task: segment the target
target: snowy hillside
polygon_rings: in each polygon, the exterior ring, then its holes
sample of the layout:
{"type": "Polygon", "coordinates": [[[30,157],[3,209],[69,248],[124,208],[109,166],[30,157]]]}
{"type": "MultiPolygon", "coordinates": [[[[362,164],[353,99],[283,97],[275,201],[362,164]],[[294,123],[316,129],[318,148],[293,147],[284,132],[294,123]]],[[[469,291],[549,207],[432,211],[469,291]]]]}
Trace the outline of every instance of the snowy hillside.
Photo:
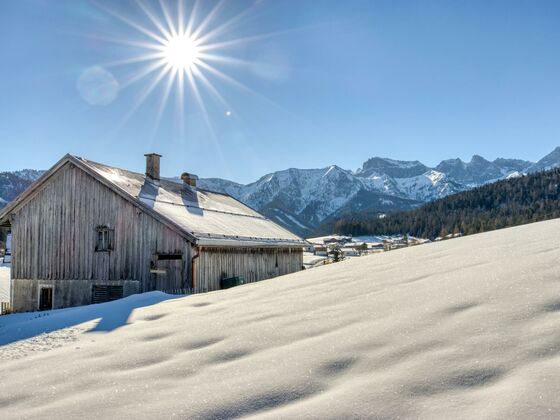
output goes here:
{"type": "Polygon", "coordinates": [[[429,201],[462,191],[465,188],[460,184],[449,180],[448,175],[434,170],[430,170],[418,176],[407,178],[401,178],[395,179],[400,193],[415,200],[424,201],[429,201]]]}
{"type": "Polygon", "coordinates": [[[55,418],[173,418],[206,419],[239,417],[264,418],[560,418],[560,364],[560,281],[560,248],[556,246],[560,223],[556,220],[359,258],[229,290],[176,299],[156,292],[106,304],[50,312],[0,317],[0,391],[2,419],[55,418]]]}

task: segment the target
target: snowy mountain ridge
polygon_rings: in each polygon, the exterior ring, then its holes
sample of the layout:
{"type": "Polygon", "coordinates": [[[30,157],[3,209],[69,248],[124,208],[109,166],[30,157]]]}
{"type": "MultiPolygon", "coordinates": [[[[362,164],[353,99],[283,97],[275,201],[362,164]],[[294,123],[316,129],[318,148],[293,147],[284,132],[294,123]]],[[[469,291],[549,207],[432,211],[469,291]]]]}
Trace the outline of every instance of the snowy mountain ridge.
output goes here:
{"type": "Polygon", "coordinates": [[[357,171],[346,170],[334,165],[319,169],[289,169],[267,174],[255,182],[245,185],[217,178],[200,179],[200,187],[227,193],[256,209],[275,221],[293,231],[305,236],[321,223],[346,211],[377,211],[381,214],[392,211],[411,208],[420,204],[499,180],[520,176],[526,173],[553,168],[560,166],[560,146],[536,163],[524,160],[499,158],[491,162],[478,155],[474,155],[470,162],[454,159],[444,160],[433,169],[418,161],[403,161],[378,157],[369,158],[357,171]]]}

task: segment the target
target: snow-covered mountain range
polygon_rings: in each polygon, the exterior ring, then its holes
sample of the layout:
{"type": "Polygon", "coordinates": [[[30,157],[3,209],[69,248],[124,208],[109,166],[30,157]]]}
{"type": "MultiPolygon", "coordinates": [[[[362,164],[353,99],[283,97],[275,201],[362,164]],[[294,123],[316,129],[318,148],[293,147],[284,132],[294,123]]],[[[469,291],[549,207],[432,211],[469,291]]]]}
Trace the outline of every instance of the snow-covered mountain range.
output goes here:
{"type": "MultiPolygon", "coordinates": [[[[309,236],[319,225],[347,212],[367,211],[382,214],[397,210],[408,209],[426,202],[488,183],[537,171],[560,167],[560,146],[537,162],[500,158],[491,162],[476,154],[468,163],[458,159],[444,160],[435,167],[429,167],[418,161],[401,161],[377,157],[369,159],[356,171],[346,170],[334,165],[319,169],[287,169],[265,175],[255,182],[245,185],[219,178],[199,179],[200,187],[229,194],[259,211],[278,223],[303,236],[309,236]]],[[[13,199],[41,175],[42,171],[25,170],[0,173],[0,208],[13,199]]]]}
{"type": "Polygon", "coordinates": [[[222,179],[201,179],[199,185],[204,188],[227,193],[258,210],[285,227],[304,236],[308,235],[319,225],[348,211],[366,211],[383,213],[413,207],[429,201],[495,181],[537,171],[560,167],[560,147],[537,162],[500,158],[490,162],[477,154],[468,163],[458,159],[445,160],[432,169],[418,161],[401,161],[377,157],[369,159],[356,171],[345,170],[335,165],[320,169],[289,169],[268,174],[253,183],[245,185],[222,179]]]}

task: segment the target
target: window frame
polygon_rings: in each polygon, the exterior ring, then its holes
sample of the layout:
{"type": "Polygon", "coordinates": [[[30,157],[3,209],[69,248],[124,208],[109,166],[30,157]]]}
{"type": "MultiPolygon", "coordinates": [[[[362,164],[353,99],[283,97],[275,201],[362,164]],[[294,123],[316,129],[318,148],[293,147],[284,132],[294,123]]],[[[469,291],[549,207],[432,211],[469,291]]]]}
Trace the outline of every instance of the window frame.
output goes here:
{"type": "Polygon", "coordinates": [[[107,225],[101,225],[96,227],[95,232],[96,230],[95,243],[95,252],[110,252],[114,250],[114,230],[107,225]]]}

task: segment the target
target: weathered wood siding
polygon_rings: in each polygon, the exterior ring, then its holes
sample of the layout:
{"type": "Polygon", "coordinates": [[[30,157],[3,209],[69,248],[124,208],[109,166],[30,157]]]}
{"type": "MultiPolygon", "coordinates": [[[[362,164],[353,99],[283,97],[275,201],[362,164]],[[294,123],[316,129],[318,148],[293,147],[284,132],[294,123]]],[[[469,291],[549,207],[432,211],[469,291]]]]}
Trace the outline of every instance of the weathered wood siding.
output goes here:
{"type": "Polygon", "coordinates": [[[190,286],[191,245],[179,235],[115,193],[85,172],[69,163],[51,178],[43,188],[20,208],[12,219],[13,249],[12,279],[76,280],[139,280],[141,292],[150,290],[182,288],[190,286]],[[181,275],[151,274],[150,269],[157,253],[183,254],[181,275]],[[107,252],[95,252],[96,238],[96,226],[107,225],[114,230],[114,250],[107,252]]]}
{"type": "Polygon", "coordinates": [[[247,282],[254,282],[287,274],[301,270],[303,265],[303,255],[302,248],[237,248],[203,247],[200,252],[199,257],[195,259],[195,287],[211,290],[216,290],[220,288],[220,279],[236,276],[244,276],[247,282]]]}

